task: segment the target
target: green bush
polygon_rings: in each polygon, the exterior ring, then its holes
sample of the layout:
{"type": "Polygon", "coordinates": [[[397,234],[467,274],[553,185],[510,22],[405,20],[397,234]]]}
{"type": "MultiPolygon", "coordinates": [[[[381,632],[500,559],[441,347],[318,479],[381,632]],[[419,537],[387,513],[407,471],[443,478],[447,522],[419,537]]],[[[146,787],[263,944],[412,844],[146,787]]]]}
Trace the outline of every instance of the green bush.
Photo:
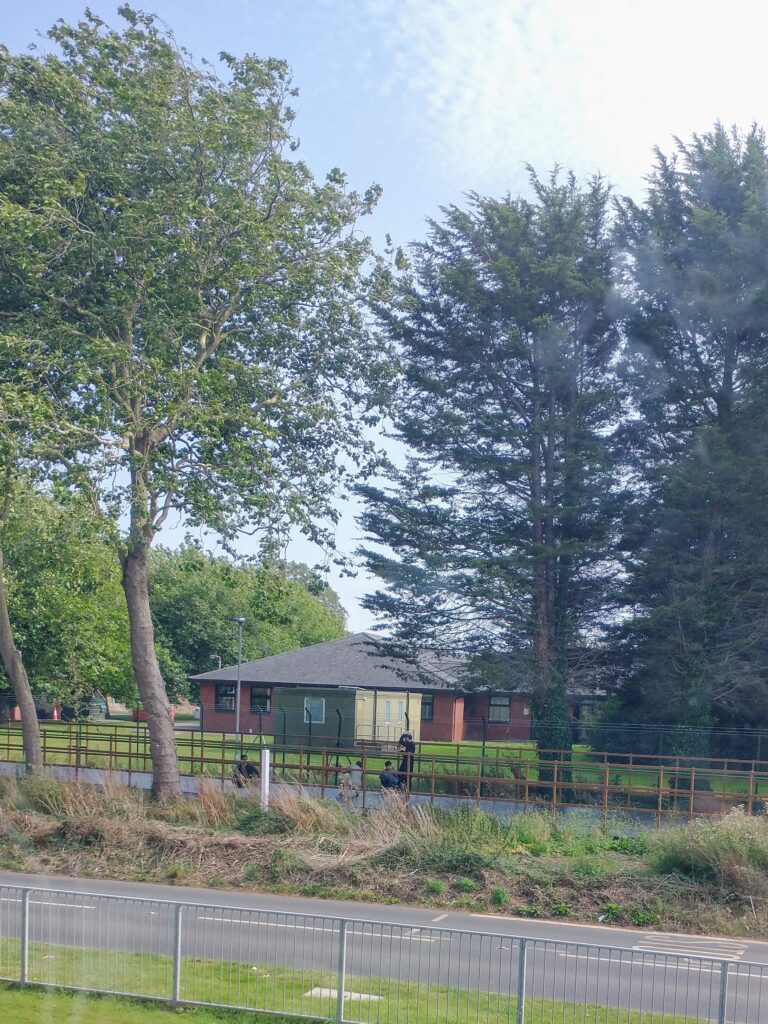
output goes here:
{"type": "Polygon", "coordinates": [[[285,834],[289,831],[288,823],[278,815],[256,808],[250,808],[240,817],[235,826],[236,830],[251,835],[285,834]]]}
{"type": "Polygon", "coordinates": [[[442,881],[430,879],[426,883],[426,889],[429,894],[435,895],[439,895],[445,892],[445,885],[442,881]]]}
{"type": "Polygon", "coordinates": [[[649,853],[652,866],[659,873],[681,873],[729,887],[744,895],[768,897],[768,819],[765,815],[749,816],[738,808],[720,818],[696,819],[685,826],[662,831],[650,841],[649,853]]]}
{"type": "Polygon", "coordinates": [[[463,877],[456,880],[456,889],[463,893],[472,893],[477,890],[477,886],[476,882],[469,878],[463,877]]]}
{"type": "Polygon", "coordinates": [[[566,903],[556,903],[551,908],[551,915],[554,917],[566,918],[570,916],[572,912],[572,909],[570,905],[566,903]]]}
{"type": "Polygon", "coordinates": [[[33,774],[23,779],[19,787],[23,802],[31,809],[40,813],[58,816],[63,815],[66,810],[66,801],[61,785],[57,780],[49,776],[33,774]]]}
{"type": "Polygon", "coordinates": [[[613,922],[620,920],[623,915],[622,907],[618,904],[610,902],[603,907],[601,918],[606,921],[613,922]]]}
{"type": "Polygon", "coordinates": [[[491,901],[494,906],[501,907],[505,906],[509,900],[509,893],[507,889],[501,886],[497,886],[492,889],[491,896],[491,901]]]}
{"type": "Polygon", "coordinates": [[[630,914],[630,918],[633,924],[639,927],[655,925],[659,923],[660,918],[659,914],[653,911],[647,911],[641,908],[633,908],[630,914]]]}

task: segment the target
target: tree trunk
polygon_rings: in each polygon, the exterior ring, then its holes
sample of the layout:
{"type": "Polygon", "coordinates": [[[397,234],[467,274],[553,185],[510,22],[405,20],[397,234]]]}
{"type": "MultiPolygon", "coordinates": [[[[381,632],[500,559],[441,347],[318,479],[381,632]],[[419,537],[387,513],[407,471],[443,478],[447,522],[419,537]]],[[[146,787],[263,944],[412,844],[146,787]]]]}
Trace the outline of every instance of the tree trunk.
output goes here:
{"type": "Polygon", "coordinates": [[[153,770],[152,794],[155,799],[163,799],[180,795],[181,791],[174,729],[170,713],[170,705],[156,655],[154,643],[154,629],[150,610],[148,568],[148,545],[138,542],[122,559],[122,583],[126,598],[129,617],[132,660],[135,677],[147,719],[153,770]]]}
{"type": "Polygon", "coordinates": [[[21,715],[22,736],[27,774],[40,772],[44,769],[41,733],[34,699],[20,652],[15,647],[12,627],[9,616],[4,580],[4,560],[2,548],[0,548],[0,654],[6,672],[10,680],[21,715]]]}

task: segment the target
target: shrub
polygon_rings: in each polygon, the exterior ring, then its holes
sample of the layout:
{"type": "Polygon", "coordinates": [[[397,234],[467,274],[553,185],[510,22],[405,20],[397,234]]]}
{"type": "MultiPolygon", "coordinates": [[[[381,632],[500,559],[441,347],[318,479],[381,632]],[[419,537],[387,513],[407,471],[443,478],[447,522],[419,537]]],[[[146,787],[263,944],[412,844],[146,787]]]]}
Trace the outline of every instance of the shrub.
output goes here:
{"type": "Polygon", "coordinates": [[[660,919],[659,914],[653,911],[647,911],[641,908],[633,908],[630,914],[631,921],[634,925],[639,927],[657,925],[660,919]]]}
{"type": "Polygon", "coordinates": [[[509,838],[511,842],[526,849],[534,855],[546,855],[549,851],[553,835],[553,826],[551,820],[542,813],[532,813],[531,814],[519,816],[511,820],[509,826],[509,838]]]}
{"type": "Polygon", "coordinates": [[[34,774],[24,778],[19,787],[22,800],[29,808],[40,813],[58,816],[66,814],[66,804],[62,785],[55,779],[46,775],[34,774]]]}
{"type": "Polygon", "coordinates": [[[603,908],[602,914],[600,916],[602,920],[612,922],[620,920],[623,915],[622,909],[620,905],[612,902],[606,904],[603,908]]]}
{"type": "Polygon", "coordinates": [[[605,858],[590,856],[584,856],[576,859],[571,870],[572,876],[577,879],[596,879],[609,877],[614,871],[612,864],[605,858]]]}
{"type": "Polygon", "coordinates": [[[768,818],[764,815],[752,817],[737,809],[720,818],[697,819],[684,826],[663,831],[650,841],[650,860],[656,871],[664,873],[677,872],[731,887],[741,894],[756,896],[768,896],[768,818]]]}
{"type": "Polygon", "coordinates": [[[426,888],[427,892],[433,895],[439,895],[445,892],[445,884],[439,880],[428,880],[426,883],[426,888]]]}
{"type": "Polygon", "coordinates": [[[256,835],[286,834],[289,830],[288,824],[284,819],[273,813],[255,807],[248,809],[240,818],[235,825],[235,829],[246,834],[256,835]]]}
{"type": "Polygon", "coordinates": [[[566,918],[570,916],[572,912],[572,909],[570,905],[566,903],[556,903],[551,908],[551,914],[555,917],[566,918]]]}
{"type": "Polygon", "coordinates": [[[477,890],[477,886],[476,882],[469,878],[463,877],[457,880],[455,884],[457,890],[463,893],[472,893],[477,890]]]}
{"type": "Polygon", "coordinates": [[[497,886],[492,889],[491,896],[491,901],[494,906],[501,907],[505,906],[509,900],[509,893],[507,889],[501,886],[497,886]]]}

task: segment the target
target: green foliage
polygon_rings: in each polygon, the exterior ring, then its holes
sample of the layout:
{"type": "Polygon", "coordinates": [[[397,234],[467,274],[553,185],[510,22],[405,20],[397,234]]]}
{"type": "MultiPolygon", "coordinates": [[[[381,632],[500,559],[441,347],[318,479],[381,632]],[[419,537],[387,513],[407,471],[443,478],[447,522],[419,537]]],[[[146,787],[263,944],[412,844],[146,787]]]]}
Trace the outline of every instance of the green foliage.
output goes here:
{"type": "Polygon", "coordinates": [[[611,902],[606,904],[603,908],[602,918],[607,921],[612,922],[620,920],[623,915],[622,907],[618,904],[611,902]]]}
{"type": "Polygon", "coordinates": [[[67,803],[60,783],[54,778],[40,774],[35,774],[24,778],[19,785],[19,792],[22,802],[34,811],[55,816],[60,816],[66,813],[67,803]]]}
{"type": "Polygon", "coordinates": [[[215,657],[221,657],[223,664],[233,664],[237,659],[238,629],[231,619],[242,614],[246,619],[243,638],[243,658],[250,660],[339,637],[344,634],[344,618],[336,596],[325,583],[304,566],[271,562],[265,564],[235,563],[226,558],[208,555],[188,544],[178,551],[155,550],[150,557],[150,593],[157,640],[166,654],[161,661],[165,679],[175,692],[186,692],[188,676],[211,670],[215,657]]]}
{"type": "Polygon", "coordinates": [[[125,600],[120,581],[120,572],[106,528],[82,499],[62,494],[44,495],[27,486],[17,492],[6,528],[4,541],[8,567],[6,574],[9,609],[33,689],[78,707],[79,698],[99,690],[127,703],[135,700],[125,600]]]}
{"type": "Polygon", "coordinates": [[[734,810],[722,818],[696,819],[684,827],[662,830],[650,840],[649,855],[654,869],[660,873],[678,872],[733,889],[742,894],[761,898],[768,897],[768,816],[750,816],[741,810],[734,810]]]}
{"type": "Polygon", "coordinates": [[[235,828],[239,831],[247,834],[266,835],[285,834],[290,831],[288,823],[282,817],[256,807],[247,809],[238,819],[235,828]]]}
{"type": "MultiPolygon", "coordinates": [[[[440,223],[431,222],[428,240],[414,248],[413,275],[404,274],[396,306],[380,310],[383,321],[402,348],[406,380],[393,414],[398,435],[414,455],[403,470],[390,467],[386,486],[362,488],[368,506],[362,521],[370,539],[384,546],[363,551],[369,568],[383,585],[365,604],[390,623],[399,640],[467,653],[473,660],[468,681],[501,687],[525,686],[531,694],[535,718],[548,721],[540,741],[554,747],[563,747],[567,738],[566,686],[572,681],[575,656],[606,613],[612,569],[606,556],[617,513],[617,472],[609,437],[621,405],[611,367],[619,343],[610,308],[613,245],[609,223],[609,189],[597,178],[580,187],[572,177],[540,179],[531,173],[532,199],[470,197],[467,209],[447,208],[440,223]]],[[[583,669],[586,651],[577,654],[583,669]]]]}
{"type": "Polygon", "coordinates": [[[743,136],[717,125],[713,131],[679,144],[672,158],[658,152],[645,204],[622,203],[621,225],[626,258],[624,284],[629,300],[626,325],[628,342],[622,375],[639,415],[624,427],[625,461],[635,478],[635,501],[627,520],[623,545],[630,579],[625,598],[632,616],[617,634],[625,683],[603,721],[652,721],[681,727],[666,750],[699,755],[708,752],[710,725],[768,725],[768,644],[763,626],[768,609],[765,506],[768,495],[768,397],[764,355],[768,332],[765,254],[768,248],[768,154],[763,131],[756,127],[743,136]]]}
{"type": "Polygon", "coordinates": [[[477,883],[473,880],[469,878],[458,878],[455,884],[456,889],[460,892],[465,893],[472,893],[477,891],[477,883]]]}
{"type": "Polygon", "coordinates": [[[631,923],[637,927],[645,927],[657,925],[659,923],[660,917],[658,913],[654,911],[648,911],[641,908],[633,908],[630,913],[631,923]]]}
{"type": "Polygon", "coordinates": [[[507,889],[501,886],[495,886],[491,892],[491,903],[497,907],[505,907],[509,901],[509,893],[507,889]]]}
{"type": "Polygon", "coordinates": [[[550,908],[551,916],[559,918],[567,918],[571,916],[572,912],[572,908],[569,903],[554,903],[550,908]]]}
{"type": "Polygon", "coordinates": [[[431,895],[440,895],[444,893],[446,889],[445,883],[439,880],[431,879],[425,883],[425,890],[431,895]]]}

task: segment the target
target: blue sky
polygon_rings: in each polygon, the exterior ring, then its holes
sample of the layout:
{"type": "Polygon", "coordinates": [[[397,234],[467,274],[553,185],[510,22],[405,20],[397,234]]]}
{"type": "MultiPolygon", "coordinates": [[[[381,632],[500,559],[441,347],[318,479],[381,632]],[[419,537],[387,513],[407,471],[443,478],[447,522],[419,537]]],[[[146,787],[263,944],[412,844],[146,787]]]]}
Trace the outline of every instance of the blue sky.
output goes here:
{"type": "MultiPolygon", "coordinates": [[[[266,0],[151,0],[133,5],[158,13],[196,56],[213,59],[220,50],[286,58],[300,92],[296,128],[303,157],[319,175],[338,165],[357,188],[377,181],[384,187],[383,200],[367,228],[379,244],[388,232],[399,245],[424,236],[426,218],[471,190],[489,194],[525,191],[527,161],[544,172],[558,162],[584,175],[600,170],[622,192],[640,196],[655,144],[668,149],[673,137],[706,130],[717,119],[746,128],[753,120],[768,125],[768,92],[764,56],[768,8],[754,0],[641,0],[266,0]]],[[[1,0],[0,39],[13,50],[21,50],[56,19],[76,20],[86,5],[68,0],[30,0],[24,5],[1,0]]],[[[350,628],[366,628],[372,622],[357,602],[370,584],[362,577],[332,578],[349,612],[350,628]]],[[[356,548],[358,534],[352,512],[345,513],[336,540],[347,554],[356,548]]],[[[116,22],[116,3],[91,0],[90,7],[106,20],[116,22]]],[[[311,562],[318,556],[299,543],[291,554],[311,562]]]]}

